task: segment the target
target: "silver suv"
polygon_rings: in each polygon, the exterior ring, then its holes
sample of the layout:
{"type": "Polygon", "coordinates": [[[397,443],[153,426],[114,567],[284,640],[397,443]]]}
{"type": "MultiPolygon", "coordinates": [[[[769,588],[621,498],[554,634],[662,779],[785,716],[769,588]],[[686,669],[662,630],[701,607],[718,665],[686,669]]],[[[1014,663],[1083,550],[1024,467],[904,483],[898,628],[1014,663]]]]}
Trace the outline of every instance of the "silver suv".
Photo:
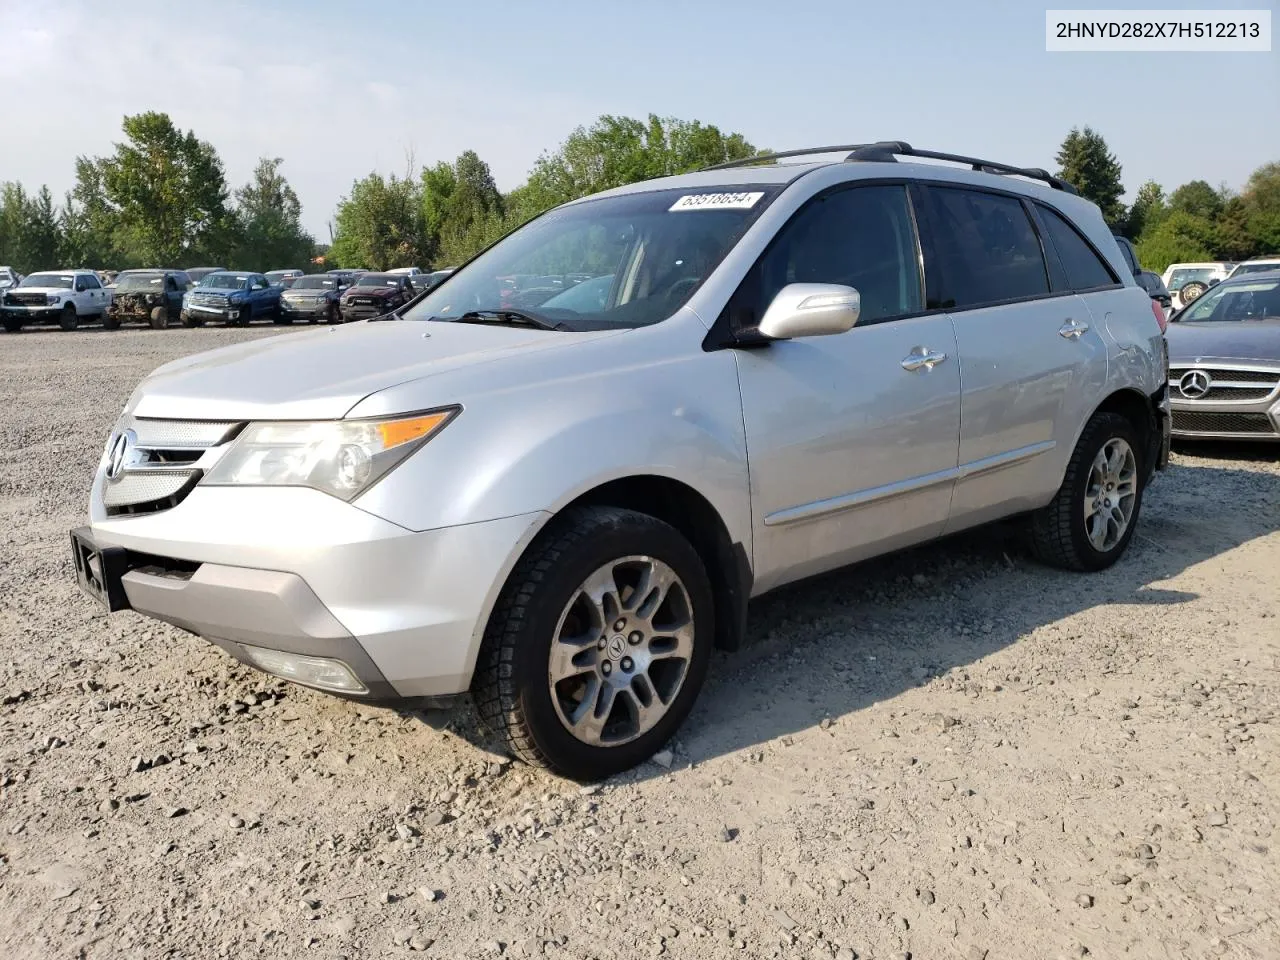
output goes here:
{"type": "Polygon", "coordinates": [[[924,151],[896,142],[790,153],[849,153],[839,161],[779,163],[776,157],[616,189],[553,209],[515,232],[410,305],[369,321],[221,348],[161,366],[136,389],[109,438],[90,493],[90,524],[71,533],[78,579],[111,610],[131,608],[207,638],[241,661],[280,677],[352,698],[401,702],[472,692],[483,716],[519,757],[575,778],[596,778],[637,764],[663,745],[690,711],[715,648],[742,643],[748,599],[790,581],[1010,515],[1024,516],[1035,554],[1060,568],[1099,571],[1118,560],[1134,533],[1146,481],[1167,460],[1168,402],[1163,314],[1137,285],[1096,207],[1044,172],[924,151]]]}

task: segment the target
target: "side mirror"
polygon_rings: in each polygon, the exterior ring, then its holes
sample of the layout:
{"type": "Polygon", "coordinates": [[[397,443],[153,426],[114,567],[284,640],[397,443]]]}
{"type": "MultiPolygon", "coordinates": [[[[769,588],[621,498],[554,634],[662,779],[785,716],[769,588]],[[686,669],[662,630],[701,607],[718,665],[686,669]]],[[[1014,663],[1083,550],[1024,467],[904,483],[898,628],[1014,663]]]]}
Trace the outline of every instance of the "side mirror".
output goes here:
{"type": "Polygon", "coordinates": [[[1222,280],[1215,278],[1208,280],[1208,286],[1213,287],[1219,284],[1222,280]]]}
{"type": "Polygon", "coordinates": [[[847,332],[857,323],[860,312],[860,295],[855,288],[843,285],[816,283],[792,283],[782,288],[771,302],[758,326],[759,334],[775,339],[785,339],[831,335],[847,332]]]}

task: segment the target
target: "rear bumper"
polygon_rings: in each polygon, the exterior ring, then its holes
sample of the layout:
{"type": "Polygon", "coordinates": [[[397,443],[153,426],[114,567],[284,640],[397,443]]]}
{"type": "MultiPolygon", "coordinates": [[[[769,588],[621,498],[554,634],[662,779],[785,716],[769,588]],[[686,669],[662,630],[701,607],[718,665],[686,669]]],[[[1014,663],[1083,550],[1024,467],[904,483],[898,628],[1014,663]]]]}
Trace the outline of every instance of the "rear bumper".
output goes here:
{"type": "Polygon", "coordinates": [[[435,698],[467,692],[489,611],[512,566],[545,517],[537,513],[421,532],[409,531],[328,496],[307,490],[198,488],[176,508],[151,515],[95,518],[89,533],[99,548],[124,548],[121,582],[130,607],[207,639],[251,666],[248,646],[340,661],[361,681],[366,691],[353,695],[372,700],[435,698]]]}

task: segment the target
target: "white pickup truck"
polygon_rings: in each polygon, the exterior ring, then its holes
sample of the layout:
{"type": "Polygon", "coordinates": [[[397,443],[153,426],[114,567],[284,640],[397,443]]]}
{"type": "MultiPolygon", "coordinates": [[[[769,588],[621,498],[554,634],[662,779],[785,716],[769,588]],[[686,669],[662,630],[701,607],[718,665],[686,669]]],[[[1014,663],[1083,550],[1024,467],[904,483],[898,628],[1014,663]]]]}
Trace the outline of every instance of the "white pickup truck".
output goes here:
{"type": "Polygon", "coordinates": [[[24,325],[40,321],[56,321],[66,331],[75,330],[81,321],[103,317],[111,298],[93,271],[74,269],[34,273],[25,277],[15,286],[4,290],[0,297],[0,317],[7,332],[18,332],[24,325]]]}

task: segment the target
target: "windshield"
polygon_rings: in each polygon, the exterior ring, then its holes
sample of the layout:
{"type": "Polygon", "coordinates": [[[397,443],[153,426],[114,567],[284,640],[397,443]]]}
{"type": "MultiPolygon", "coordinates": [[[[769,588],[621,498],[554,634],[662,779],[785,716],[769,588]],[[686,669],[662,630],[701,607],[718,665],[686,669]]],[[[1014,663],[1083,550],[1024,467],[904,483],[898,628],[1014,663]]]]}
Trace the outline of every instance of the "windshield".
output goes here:
{"type": "Polygon", "coordinates": [[[297,279],[295,283],[292,285],[292,289],[336,289],[338,285],[338,279],[330,276],[305,276],[297,279]]]}
{"type": "Polygon", "coordinates": [[[69,275],[43,273],[28,275],[17,286],[22,287],[53,288],[71,289],[73,285],[73,277],[69,275]]]}
{"type": "Polygon", "coordinates": [[[1174,270],[1168,283],[1169,291],[1179,291],[1184,284],[1194,281],[1206,284],[1218,274],[1214,268],[1182,268],[1174,270]]]}
{"type": "Polygon", "coordinates": [[[643,326],[663,321],[684,304],[778,191],[777,186],[752,186],[733,189],[662,190],[589,200],[554,210],[524,226],[447,279],[404,315],[409,320],[455,320],[470,312],[521,311],[573,331],[643,326]],[[570,298],[577,284],[595,283],[587,292],[570,298]]]}
{"type": "Polygon", "coordinates": [[[143,290],[160,290],[163,284],[163,275],[157,274],[129,274],[117,278],[116,291],[143,290]]]}
{"type": "Polygon", "coordinates": [[[1267,280],[1217,286],[1202,296],[1178,318],[1180,322],[1247,321],[1270,319],[1280,319],[1280,280],[1267,280]]]}
{"type": "Polygon", "coordinates": [[[379,274],[365,274],[355,279],[355,287],[375,287],[388,286],[395,287],[399,286],[403,278],[397,275],[379,274]]]}
{"type": "Polygon", "coordinates": [[[222,274],[210,274],[200,281],[199,287],[217,289],[243,289],[247,288],[248,277],[244,275],[222,274]]]}
{"type": "Polygon", "coordinates": [[[1243,264],[1235,268],[1231,276],[1236,277],[1247,274],[1275,271],[1280,271],[1280,261],[1275,261],[1268,263],[1243,264]]]}

